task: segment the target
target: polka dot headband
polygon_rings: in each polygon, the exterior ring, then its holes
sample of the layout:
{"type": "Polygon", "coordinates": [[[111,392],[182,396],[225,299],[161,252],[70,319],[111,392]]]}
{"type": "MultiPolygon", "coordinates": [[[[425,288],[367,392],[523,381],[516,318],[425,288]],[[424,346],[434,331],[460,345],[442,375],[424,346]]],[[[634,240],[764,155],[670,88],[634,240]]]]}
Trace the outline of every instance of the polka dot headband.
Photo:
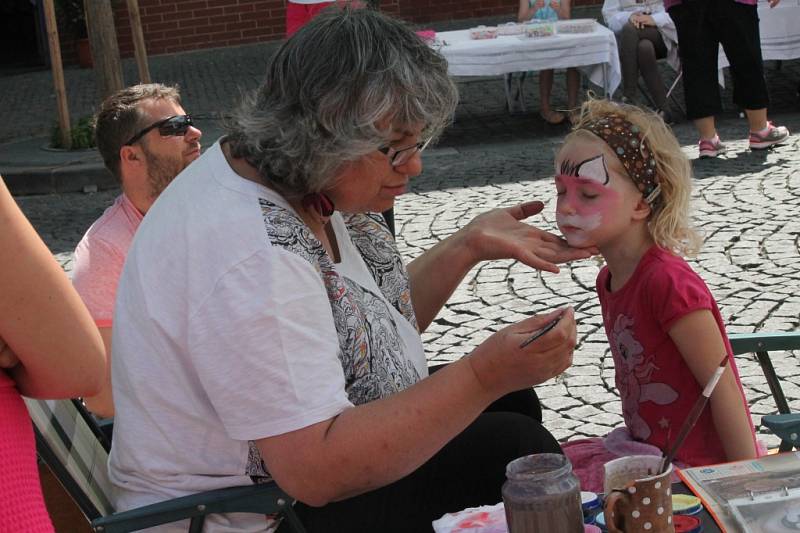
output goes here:
{"type": "Polygon", "coordinates": [[[647,144],[642,137],[640,128],[617,114],[609,114],[588,123],[580,128],[590,131],[605,141],[622,163],[628,174],[638,189],[644,196],[645,201],[652,206],[658,198],[661,191],[656,171],[656,162],[647,144]]]}

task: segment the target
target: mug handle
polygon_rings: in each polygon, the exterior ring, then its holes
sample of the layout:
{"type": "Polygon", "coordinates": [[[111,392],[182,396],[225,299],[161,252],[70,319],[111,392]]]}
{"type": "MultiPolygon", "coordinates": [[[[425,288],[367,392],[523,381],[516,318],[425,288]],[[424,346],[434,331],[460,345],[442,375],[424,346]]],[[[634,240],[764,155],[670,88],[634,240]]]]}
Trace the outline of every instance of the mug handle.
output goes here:
{"type": "Polygon", "coordinates": [[[604,515],[607,529],[609,533],[625,533],[617,524],[616,519],[619,515],[615,510],[617,503],[627,497],[627,493],[618,489],[614,489],[610,494],[606,496],[604,511],[604,515]]]}

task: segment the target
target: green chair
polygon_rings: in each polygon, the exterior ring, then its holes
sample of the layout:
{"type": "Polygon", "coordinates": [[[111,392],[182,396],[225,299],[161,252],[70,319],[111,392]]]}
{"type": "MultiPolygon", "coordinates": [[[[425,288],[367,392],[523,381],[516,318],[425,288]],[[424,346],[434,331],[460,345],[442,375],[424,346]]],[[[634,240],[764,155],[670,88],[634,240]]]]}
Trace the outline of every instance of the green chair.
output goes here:
{"type": "Polygon", "coordinates": [[[198,533],[202,530],[206,516],[211,514],[240,512],[275,516],[286,521],[296,533],[306,532],[293,509],[292,499],[273,482],[226,488],[186,496],[122,512],[116,513],[110,500],[111,486],[107,472],[108,450],[101,439],[91,417],[86,419],[87,412],[71,400],[39,400],[25,399],[28,410],[34,424],[37,452],[42,460],[51,470],[91,523],[94,531],[105,533],[129,532],[182,520],[190,519],[189,532],[198,533]]]}
{"type": "Polygon", "coordinates": [[[781,439],[779,451],[784,452],[800,446],[800,414],[792,414],[769,355],[769,352],[782,351],[800,351],[800,332],[770,333],[736,334],[728,335],[735,355],[754,352],[761,367],[777,407],[779,414],[762,416],[762,423],[781,439]]]}

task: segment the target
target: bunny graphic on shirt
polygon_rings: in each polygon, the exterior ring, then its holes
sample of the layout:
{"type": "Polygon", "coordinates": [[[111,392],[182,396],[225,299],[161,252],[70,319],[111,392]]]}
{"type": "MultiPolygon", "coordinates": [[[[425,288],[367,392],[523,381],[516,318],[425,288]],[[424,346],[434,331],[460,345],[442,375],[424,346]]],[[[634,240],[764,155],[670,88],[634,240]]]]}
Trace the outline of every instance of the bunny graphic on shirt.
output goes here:
{"type": "Polygon", "coordinates": [[[627,426],[635,439],[643,441],[647,440],[651,434],[651,430],[648,424],[639,414],[639,404],[650,401],[658,405],[667,405],[677,400],[678,394],[672,387],[665,383],[654,383],[650,382],[653,371],[657,369],[650,356],[644,353],[643,346],[636,339],[633,332],[633,319],[624,315],[619,315],[616,319],[612,336],[611,348],[617,370],[616,384],[621,396],[624,418],[627,426]]]}

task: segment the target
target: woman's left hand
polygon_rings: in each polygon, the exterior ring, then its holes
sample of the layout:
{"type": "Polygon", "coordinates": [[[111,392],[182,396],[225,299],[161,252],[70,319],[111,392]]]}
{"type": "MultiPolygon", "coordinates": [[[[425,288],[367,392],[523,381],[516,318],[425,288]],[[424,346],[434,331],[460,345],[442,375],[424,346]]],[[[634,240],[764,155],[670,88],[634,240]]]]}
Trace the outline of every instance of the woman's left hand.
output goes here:
{"type": "Polygon", "coordinates": [[[573,248],[564,239],[521,221],[541,212],[544,206],[543,202],[533,201],[506,208],[495,209],[479,215],[461,230],[465,233],[467,247],[473,255],[476,263],[483,260],[502,259],[515,259],[533,268],[558,273],[559,269],[555,264],[591,257],[599,252],[594,248],[573,248]]]}

